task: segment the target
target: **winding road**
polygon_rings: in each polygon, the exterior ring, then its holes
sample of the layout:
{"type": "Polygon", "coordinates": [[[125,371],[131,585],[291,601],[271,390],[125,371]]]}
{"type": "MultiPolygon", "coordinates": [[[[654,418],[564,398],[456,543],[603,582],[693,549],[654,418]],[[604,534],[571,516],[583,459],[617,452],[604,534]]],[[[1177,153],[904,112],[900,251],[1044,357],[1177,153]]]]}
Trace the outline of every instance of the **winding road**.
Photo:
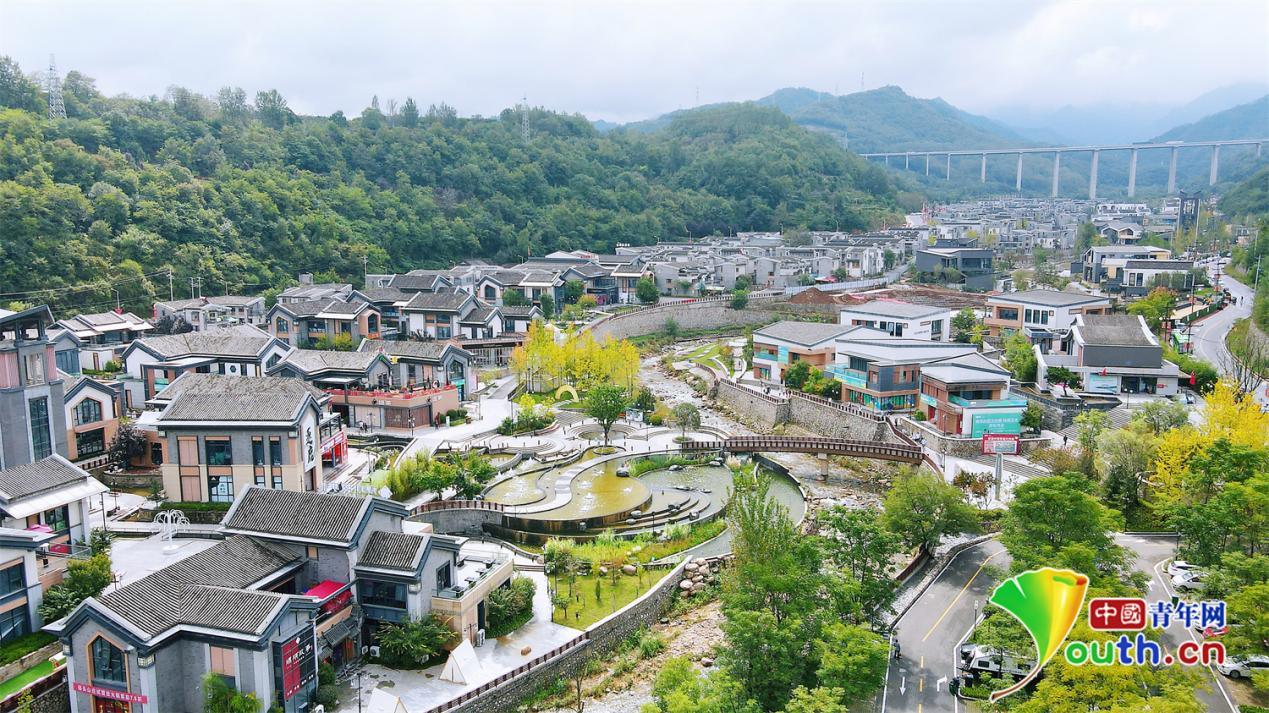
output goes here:
{"type": "MultiPolygon", "coordinates": [[[[1254,295],[1252,289],[1222,272],[1220,276],[1220,285],[1231,293],[1235,301],[1224,309],[1196,323],[1197,329],[1193,337],[1194,353],[1197,357],[1210,363],[1219,369],[1231,359],[1224,339],[1236,321],[1250,316],[1254,295]]],[[[1263,405],[1269,404],[1269,398],[1265,391],[1265,382],[1261,383],[1255,390],[1256,399],[1263,405]]],[[[1214,261],[1207,266],[1214,283],[1218,268],[1217,262],[1214,261]]],[[[1229,260],[1221,258],[1219,263],[1223,266],[1229,260]]]]}

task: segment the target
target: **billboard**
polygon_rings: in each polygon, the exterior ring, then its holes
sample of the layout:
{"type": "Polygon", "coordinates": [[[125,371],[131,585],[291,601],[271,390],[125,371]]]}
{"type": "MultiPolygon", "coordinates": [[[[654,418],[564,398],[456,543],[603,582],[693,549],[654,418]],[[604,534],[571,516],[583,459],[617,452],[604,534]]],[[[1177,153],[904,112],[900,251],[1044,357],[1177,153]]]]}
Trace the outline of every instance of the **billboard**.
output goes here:
{"type": "Polygon", "coordinates": [[[1183,193],[1180,196],[1180,227],[1182,232],[1193,229],[1197,225],[1199,214],[1199,195],[1187,195],[1183,193]]]}
{"type": "Polygon", "coordinates": [[[281,663],[282,692],[284,700],[289,700],[316,679],[316,649],[313,629],[304,629],[291,639],[274,644],[274,655],[281,663]]]}
{"type": "Polygon", "coordinates": [[[1020,438],[1018,435],[1002,434],[986,434],[982,436],[981,449],[982,454],[989,455],[1018,455],[1020,447],[1020,438]]]}
{"type": "Polygon", "coordinates": [[[1012,412],[998,413],[976,413],[972,415],[971,430],[971,437],[978,437],[990,434],[1012,434],[1016,435],[1021,433],[1021,424],[1022,410],[1017,410],[1012,412]]]}
{"type": "Polygon", "coordinates": [[[1086,390],[1092,393],[1107,394],[1114,395],[1118,393],[1119,382],[1117,377],[1113,376],[1105,376],[1098,374],[1089,373],[1086,378],[1086,390]]]}

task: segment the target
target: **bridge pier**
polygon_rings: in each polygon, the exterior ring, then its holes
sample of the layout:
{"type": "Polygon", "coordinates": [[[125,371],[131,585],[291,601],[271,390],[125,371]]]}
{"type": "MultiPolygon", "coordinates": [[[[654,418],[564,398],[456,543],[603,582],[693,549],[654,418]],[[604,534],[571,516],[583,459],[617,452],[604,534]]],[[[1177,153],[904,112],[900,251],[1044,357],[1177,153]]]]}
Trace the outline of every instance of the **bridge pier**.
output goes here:
{"type": "Polygon", "coordinates": [[[930,174],[930,155],[928,152],[925,156],[925,175],[928,177],[930,174]]]}
{"type": "Polygon", "coordinates": [[[1262,149],[1262,144],[1257,142],[1256,147],[1256,151],[1255,155],[1257,159],[1261,159],[1262,149]]]}
{"type": "Polygon", "coordinates": [[[987,162],[987,156],[984,152],[981,157],[980,182],[984,183],[986,182],[987,162]]]}
{"type": "Polygon", "coordinates": [[[1022,171],[1023,155],[1020,151],[1017,156],[1016,172],[1015,191],[1020,193],[1022,186],[1022,171]]]}
{"type": "Polygon", "coordinates": [[[910,161],[911,153],[905,153],[905,171],[910,170],[910,161]]]}
{"type": "Polygon", "coordinates": [[[1089,200],[1096,200],[1098,168],[1100,150],[1094,149],[1092,152],[1089,189],[1089,200]]]}
{"type": "Polygon", "coordinates": [[[1176,193],[1176,172],[1178,152],[1178,148],[1174,146],[1171,148],[1168,177],[1167,192],[1170,195],[1176,193]]]}
{"type": "Polygon", "coordinates": [[[820,480],[827,483],[829,472],[829,467],[830,465],[827,453],[820,453],[816,455],[820,463],[820,480]]]}
{"type": "Polygon", "coordinates": [[[1209,176],[1209,186],[1214,186],[1217,182],[1220,151],[1220,144],[1212,146],[1212,151],[1209,176]]]}
{"type": "MultiPolygon", "coordinates": [[[[946,158],[946,169],[945,180],[950,182],[950,162],[951,154],[949,153],[946,158]]],[[[1258,145],[1257,157],[1259,157],[1259,147],[1258,145]]]]}
{"type": "Polygon", "coordinates": [[[1130,156],[1130,160],[1128,180],[1127,197],[1131,198],[1135,196],[1135,189],[1137,168],[1138,156],[1138,149],[1132,149],[1130,156]]]}
{"type": "Polygon", "coordinates": [[[1056,151],[1054,155],[1053,170],[1051,192],[1051,197],[1056,198],[1059,192],[1060,160],[1062,153],[1061,151],[1056,151]]]}

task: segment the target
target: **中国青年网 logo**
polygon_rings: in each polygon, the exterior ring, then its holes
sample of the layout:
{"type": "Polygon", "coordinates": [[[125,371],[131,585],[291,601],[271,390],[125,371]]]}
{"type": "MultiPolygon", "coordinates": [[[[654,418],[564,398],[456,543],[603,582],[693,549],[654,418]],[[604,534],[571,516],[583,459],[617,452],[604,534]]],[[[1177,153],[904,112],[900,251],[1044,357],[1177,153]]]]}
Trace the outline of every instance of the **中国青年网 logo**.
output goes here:
{"type": "Polygon", "coordinates": [[[1225,602],[1221,601],[1184,602],[1180,601],[1147,601],[1143,598],[1115,597],[1093,598],[1088,604],[1088,622],[1091,629],[1104,632],[1121,632],[1119,638],[1101,641],[1065,641],[1077,621],[1087,593],[1088,578],[1081,573],[1063,569],[1043,568],[1022,573],[999,584],[989,600],[1015,617],[1034,639],[1038,661],[1025,677],[1003,690],[992,693],[991,700],[996,701],[1024,688],[1060,649],[1067,663],[1076,666],[1088,664],[1101,665],[1208,665],[1225,661],[1225,648],[1221,641],[1183,642],[1171,653],[1144,633],[1146,629],[1161,630],[1176,622],[1188,628],[1197,627],[1210,634],[1218,634],[1226,630],[1225,602]]]}

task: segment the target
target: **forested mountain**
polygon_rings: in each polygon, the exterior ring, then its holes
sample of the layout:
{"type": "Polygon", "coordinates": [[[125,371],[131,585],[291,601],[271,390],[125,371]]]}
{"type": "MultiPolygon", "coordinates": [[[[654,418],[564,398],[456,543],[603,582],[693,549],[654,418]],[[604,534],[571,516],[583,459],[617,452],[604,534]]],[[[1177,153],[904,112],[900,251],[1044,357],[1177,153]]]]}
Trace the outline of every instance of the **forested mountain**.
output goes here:
{"type": "Polygon", "coordinates": [[[1179,140],[1183,141],[1241,139],[1256,139],[1269,137],[1269,95],[1265,95],[1254,101],[1208,115],[1194,122],[1175,127],[1153,139],[1158,142],[1179,140]]]}
{"type": "Polygon", "coordinates": [[[164,98],[103,97],[88,77],[72,71],[63,84],[68,119],[45,119],[45,98],[9,59],[0,61],[0,115],[0,304],[18,298],[52,302],[55,307],[93,309],[114,305],[116,285],[124,305],[143,310],[154,297],[168,297],[167,268],[173,271],[176,296],[186,295],[189,277],[201,277],[204,292],[256,292],[277,286],[304,270],[358,281],[362,272],[448,266],[467,257],[509,262],[559,249],[612,250],[617,243],[640,244],[687,234],[794,227],[864,229],[896,214],[895,192],[884,171],[850,155],[828,137],[803,130],[775,109],[748,104],[690,112],[656,133],[598,133],[583,117],[533,110],[529,142],[520,137],[520,116],[508,110],[495,119],[461,118],[444,105],[423,112],[409,99],[390,117],[374,103],[357,118],[296,116],[274,90],[257,94],[253,105],[241,89],[226,88],[214,100],[174,87],[164,98]],[[24,296],[17,293],[82,285],[97,280],[99,287],[24,296]]]}
{"type": "Polygon", "coordinates": [[[1221,196],[1220,209],[1228,215],[1240,219],[1246,216],[1269,216],[1269,166],[1266,166],[1221,196]]]}

